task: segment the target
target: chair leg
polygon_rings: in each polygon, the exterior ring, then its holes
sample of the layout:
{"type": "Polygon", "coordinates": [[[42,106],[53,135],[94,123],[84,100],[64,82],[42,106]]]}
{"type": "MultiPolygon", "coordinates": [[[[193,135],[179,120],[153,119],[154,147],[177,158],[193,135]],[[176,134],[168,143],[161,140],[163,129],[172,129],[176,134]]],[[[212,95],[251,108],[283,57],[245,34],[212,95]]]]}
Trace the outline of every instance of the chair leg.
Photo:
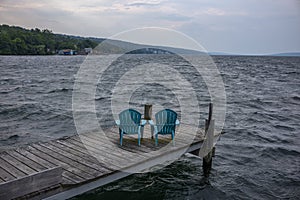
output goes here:
{"type": "Polygon", "coordinates": [[[153,136],[154,132],[154,128],[155,127],[151,126],[151,139],[155,138],[153,136]]]}
{"type": "Polygon", "coordinates": [[[120,136],[120,145],[122,146],[123,137],[123,133],[121,133],[120,136]]]}
{"type": "Polygon", "coordinates": [[[173,146],[175,146],[174,133],[173,131],[172,133],[172,142],[173,146]]]}
{"type": "Polygon", "coordinates": [[[119,127],[119,134],[120,138],[119,140],[121,147],[122,145],[122,139],[123,133],[121,129],[119,127]]]}
{"type": "Polygon", "coordinates": [[[138,133],[138,145],[139,147],[141,142],[139,141],[141,140],[140,133],[138,133]]]}

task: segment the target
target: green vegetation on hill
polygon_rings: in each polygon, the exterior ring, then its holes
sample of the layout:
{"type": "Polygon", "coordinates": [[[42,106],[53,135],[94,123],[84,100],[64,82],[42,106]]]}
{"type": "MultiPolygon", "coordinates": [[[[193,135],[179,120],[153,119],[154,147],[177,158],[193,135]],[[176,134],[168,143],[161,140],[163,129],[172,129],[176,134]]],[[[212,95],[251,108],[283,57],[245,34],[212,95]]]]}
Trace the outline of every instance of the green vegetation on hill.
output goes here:
{"type": "Polygon", "coordinates": [[[57,34],[52,33],[52,31],[45,29],[46,30],[41,30],[37,28],[29,30],[19,27],[4,25],[0,25],[0,55],[49,55],[56,54],[58,50],[63,49],[71,49],[75,50],[79,52],[86,48],[95,48],[100,41],[97,39],[79,37],[57,34]]]}

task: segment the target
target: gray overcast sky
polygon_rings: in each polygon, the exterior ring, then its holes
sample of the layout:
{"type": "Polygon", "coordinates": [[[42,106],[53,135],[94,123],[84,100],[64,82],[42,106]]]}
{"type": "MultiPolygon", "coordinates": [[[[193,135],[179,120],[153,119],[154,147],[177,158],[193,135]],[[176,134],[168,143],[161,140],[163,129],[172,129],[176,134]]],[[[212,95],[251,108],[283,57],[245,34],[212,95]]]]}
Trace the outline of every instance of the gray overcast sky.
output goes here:
{"type": "Polygon", "coordinates": [[[84,36],[107,37],[122,31],[130,29],[148,26],[155,26],[174,29],[182,32],[190,36],[200,43],[209,51],[218,51],[247,54],[260,54],[278,52],[292,52],[296,51],[300,52],[300,0],[147,0],[71,0],[54,0],[50,1],[34,0],[0,0],[0,24],[16,25],[28,28],[34,28],[49,29],[56,33],[61,33],[84,36]]]}

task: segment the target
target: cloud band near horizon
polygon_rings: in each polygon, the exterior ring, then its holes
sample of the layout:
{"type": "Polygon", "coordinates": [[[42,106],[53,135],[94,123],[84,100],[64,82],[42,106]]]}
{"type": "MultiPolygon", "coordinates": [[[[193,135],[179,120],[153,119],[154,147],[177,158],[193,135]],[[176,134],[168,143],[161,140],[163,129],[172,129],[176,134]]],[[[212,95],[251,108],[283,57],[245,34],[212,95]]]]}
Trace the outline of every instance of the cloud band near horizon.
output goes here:
{"type": "Polygon", "coordinates": [[[84,1],[80,0],[50,1],[24,0],[2,0],[0,3],[0,24],[16,25],[28,28],[34,28],[49,29],[56,33],[60,33],[83,36],[108,37],[119,32],[134,28],[143,27],[155,26],[173,29],[184,33],[192,37],[202,45],[209,51],[219,51],[243,54],[262,54],[267,53],[300,51],[300,1],[296,0],[253,0],[247,1],[229,0],[225,1],[209,0],[188,0],[184,1],[176,0],[132,0],[119,1],[101,0],[90,0],[84,1]]]}

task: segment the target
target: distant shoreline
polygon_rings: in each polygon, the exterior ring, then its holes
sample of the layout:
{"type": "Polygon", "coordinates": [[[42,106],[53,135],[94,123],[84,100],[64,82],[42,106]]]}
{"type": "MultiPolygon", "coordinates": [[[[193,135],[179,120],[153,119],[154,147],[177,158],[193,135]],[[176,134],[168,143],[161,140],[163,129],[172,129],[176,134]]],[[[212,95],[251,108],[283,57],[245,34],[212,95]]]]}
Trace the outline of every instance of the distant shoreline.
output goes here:
{"type": "Polygon", "coordinates": [[[105,44],[105,49],[101,49],[102,53],[107,54],[121,54],[125,53],[130,54],[175,54],[198,55],[223,56],[256,56],[289,57],[300,57],[300,52],[286,52],[255,55],[220,52],[201,52],[193,50],[169,47],[155,46],[136,44],[124,41],[110,40],[103,38],[82,37],[78,36],[66,35],[52,33],[52,31],[47,29],[41,30],[37,28],[29,30],[21,27],[5,25],[0,25],[0,55],[5,56],[24,56],[57,55],[64,54],[65,56],[86,55],[92,52],[94,48],[104,41],[110,41],[105,44]]]}

